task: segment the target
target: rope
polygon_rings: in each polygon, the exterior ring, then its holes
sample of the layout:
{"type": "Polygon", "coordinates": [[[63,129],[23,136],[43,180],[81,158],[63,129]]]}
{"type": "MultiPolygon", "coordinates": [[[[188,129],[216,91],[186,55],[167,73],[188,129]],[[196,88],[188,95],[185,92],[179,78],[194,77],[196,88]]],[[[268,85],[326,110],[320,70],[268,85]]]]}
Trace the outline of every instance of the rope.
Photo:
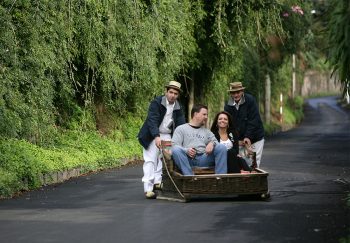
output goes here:
{"type": "Polygon", "coordinates": [[[178,188],[176,184],[171,175],[166,162],[165,161],[165,157],[163,151],[163,149],[161,149],[162,158],[163,164],[164,164],[168,175],[175,188],[182,198],[185,199],[185,197],[178,188]]]}

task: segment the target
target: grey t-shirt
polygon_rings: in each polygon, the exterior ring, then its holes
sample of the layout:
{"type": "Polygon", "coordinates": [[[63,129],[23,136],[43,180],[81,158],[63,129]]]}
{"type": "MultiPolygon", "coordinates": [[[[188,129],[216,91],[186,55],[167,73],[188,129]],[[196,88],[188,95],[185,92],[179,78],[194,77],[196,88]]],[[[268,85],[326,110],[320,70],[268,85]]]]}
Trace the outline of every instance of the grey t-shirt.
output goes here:
{"type": "Polygon", "coordinates": [[[204,127],[193,127],[187,123],[182,125],[181,125],[176,128],[173,135],[172,140],[173,145],[181,146],[184,150],[188,151],[186,150],[190,148],[195,148],[198,154],[199,153],[205,153],[205,149],[207,145],[210,142],[214,142],[212,143],[217,144],[218,142],[213,133],[208,129],[204,127]]]}

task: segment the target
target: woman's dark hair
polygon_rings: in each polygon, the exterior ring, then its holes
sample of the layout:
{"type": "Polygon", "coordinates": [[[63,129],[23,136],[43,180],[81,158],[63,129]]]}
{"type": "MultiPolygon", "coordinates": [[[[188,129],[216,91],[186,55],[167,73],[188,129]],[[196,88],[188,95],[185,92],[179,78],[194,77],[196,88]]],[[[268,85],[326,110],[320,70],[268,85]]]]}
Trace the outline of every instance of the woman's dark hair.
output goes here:
{"type": "Polygon", "coordinates": [[[213,121],[213,123],[211,127],[211,130],[214,134],[218,133],[218,118],[221,114],[225,114],[228,118],[228,127],[227,131],[237,133],[234,122],[233,121],[232,117],[228,112],[224,111],[219,111],[221,112],[217,113],[213,121]]]}

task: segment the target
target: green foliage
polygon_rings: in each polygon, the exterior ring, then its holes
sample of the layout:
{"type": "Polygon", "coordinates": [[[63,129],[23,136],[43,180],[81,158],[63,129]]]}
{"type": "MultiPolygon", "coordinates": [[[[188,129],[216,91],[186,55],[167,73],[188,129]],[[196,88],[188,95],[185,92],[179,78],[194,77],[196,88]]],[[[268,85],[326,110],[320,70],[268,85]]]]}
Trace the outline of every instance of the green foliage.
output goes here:
{"type": "Polygon", "coordinates": [[[14,1],[4,0],[0,6],[0,52],[0,83],[2,88],[0,92],[0,134],[9,137],[24,138],[35,143],[46,143],[55,125],[76,129],[79,126],[90,129],[94,119],[90,117],[96,104],[103,103],[109,109],[121,115],[128,111],[141,113],[151,98],[162,90],[165,83],[179,75],[184,74],[189,67],[197,64],[196,54],[198,50],[194,35],[195,23],[201,20],[203,13],[200,2],[184,1],[150,1],[146,3],[140,0],[132,1],[70,1],[66,3],[62,1],[14,1]]]}
{"type": "Polygon", "coordinates": [[[333,68],[337,73],[339,79],[344,85],[344,92],[346,92],[346,87],[350,82],[350,29],[349,25],[350,21],[350,2],[346,0],[341,0],[337,1],[331,1],[331,8],[330,19],[328,25],[328,36],[329,42],[328,59],[330,63],[333,68]]]}
{"type": "Polygon", "coordinates": [[[0,28],[0,50],[4,52],[0,57],[0,82],[2,88],[0,94],[0,118],[1,120],[0,133],[8,137],[26,138],[30,141],[37,142],[42,142],[51,131],[54,120],[55,107],[53,106],[55,79],[53,69],[64,69],[63,63],[58,63],[60,59],[60,53],[55,53],[58,41],[53,33],[51,21],[47,20],[41,11],[47,10],[40,8],[48,6],[48,4],[41,4],[37,5],[37,2],[21,1],[17,2],[9,1],[3,1],[0,8],[1,15],[0,28]]]}
{"type": "Polygon", "coordinates": [[[126,139],[132,139],[136,138],[137,134],[138,134],[139,130],[143,123],[143,120],[139,117],[135,117],[134,114],[130,113],[128,114],[127,114],[119,125],[119,130],[121,130],[124,135],[126,139]]]}
{"type": "Polygon", "coordinates": [[[24,188],[23,182],[17,177],[16,173],[10,172],[1,168],[0,169],[0,199],[4,197],[9,197],[15,193],[20,191],[20,190],[24,188]]]}
{"type": "Polygon", "coordinates": [[[215,1],[206,1],[204,8],[207,13],[198,27],[200,35],[197,35],[197,40],[199,47],[203,51],[199,53],[199,60],[202,60],[200,68],[196,67],[191,73],[195,87],[201,87],[201,89],[195,89],[195,97],[198,97],[195,102],[200,102],[209,104],[211,113],[215,113],[222,109],[224,101],[228,96],[226,91],[230,82],[238,81],[242,81],[246,82],[252,93],[262,98],[263,96],[261,89],[263,82],[260,67],[259,48],[263,48],[267,46],[266,37],[270,35],[279,35],[284,32],[280,18],[281,4],[277,1],[238,1],[219,0],[215,1]],[[254,57],[257,62],[252,61],[249,57],[254,57]]]}
{"type": "Polygon", "coordinates": [[[339,239],[339,243],[349,243],[350,241],[350,234],[349,236],[343,237],[339,239]]]}
{"type": "Polygon", "coordinates": [[[283,111],[283,122],[288,125],[291,125],[296,124],[297,120],[293,113],[293,109],[292,111],[289,107],[285,107],[283,111]]]}
{"type": "Polygon", "coordinates": [[[329,71],[330,69],[329,63],[326,61],[326,57],[324,55],[315,53],[314,51],[309,51],[305,53],[305,56],[307,60],[308,66],[308,68],[315,70],[321,71],[329,71]]]}
{"type": "Polygon", "coordinates": [[[278,70],[273,76],[271,81],[272,83],[271,87],[272,85],[271,91],[272,97],[275,97],[274,102],[279,102],[279,97],[281,92],[284,96],[286,98],[291,91],[292,87],[292,71],[293,73],[292,66],[292,57],[290,56],[285,58],[282,64],[278,70]]]}
{"type": "Polygon", "coordinates": [[[188,77],[196,87],[196,102],[204,102],[210,104],[214,112],[222,107],[222,103],[228,96],[223,92],[231,81],[248,78],[247,85],[260,100],[264,97],[262,88],[266,71],[260,56],[262,50],[270,45],[268,36],[291,37],[284,44],[299,44],[304,28],[298,28],[298,34],[289,26],[298,27],[302,24],[300,16],[292,20],[292,15],[285,24],[280,14],[298,1],[240,1],[217,0],[213,1],[192,1],[188,0],[174,1],[112,0],[100,1],[49,1],[45,0],[31,1],[18,1],[4,0],[0,6],[1,19],[0,24],[0,83],[3,88],[0,92],[0,134],[6,137],[22,138],[35,143],[48,144],[55,133],[56,126],[72,129],[94,129],[96,106],[103,104],[108,110],[122,116],[130,111],[143,116],[149,100],[162,91],[165,83],[171,79],[178,79],[184,83],[188,77]],[[252,57],[258,64],[247,61],[252,57]]]}
{"type": "Polygon", "coordinates": [[[287,124],[291,125],[299,123],[302,120],[303,116],[303,105],[304,101],[302,97],[298,96],[293,99],[289,99],[284,107],[283,114],[283,119],[285,124],[287,124]]]}
{"type": "Polygon", "coordinates": [[[250,48],[245,48],[243,62],[244,60],[244,67],[243,65],[244,71],[243,82],[248,92],[254,96],[259,101],[264,91],[264,73],[262,69],[263,69],[263,64],[260,63],[260,58],[257,49],[250,48]]]}
{"type": "Polygon", "coordinates": [[[276,132],[281,130],[281,128],[280,124],[272,122],[270,124],[266,124],[266,123],[263,124],[264,126],[265,135],[267,136],[271,136],[272,135],[276,132]]]}
{"type": "MultiPolygon", "coordinates": [[[[4,175],[4,178],[1,177],[1,184],[4,186],[8,185],[9,182],[14,183],[14,189],[19,189],[23,190],[28,188],[31,189],[36,187],[40,185],[39,180],[39,172],[45,170],[47,166],[43,163],[40,163],[38,156],[40,156],[39,152],[34,146],[27,142],[22,140],[8,139],[0,139],[0,168],[4,175]]],[[[1,188],[0,191],[4,191],[7,195],[9,188],[1,188]]]]}
{"type": "Polygon", "coordinates": [[[61,171],[74,168],[82,168],[86,171],[92,171],[119,166],[124,158],[130,159],[141,155],[141,148],[136,139],[136,132],[135,127],[139,126],[138,122],[128,118],[127,121],[129,125],[125,133],[127,137],[119,137],[115,139],[112,137],[103,137],[98,133],[93,131],[67,130],[61,132],[57,135],[55,143],[44,147],[33,144],[23,140],[0,138],[0,196],[7,197],[18,191],[32,189],[41,186],[40,175],[56,171],[61,171]]]}
{"type": "Polygon", "coordinates": [[[287,41],[284,44],[284,51],[288,53],[296,53],[301,50],[302,50],[305,36],[309,29],[310,25],[310,11],[310,7],[306,4],[300,5],[296,5],[288,4],[283,6],[282,15],[282,20],[283,28],[285,31],[286,35],[285,37],[287,41]]]}

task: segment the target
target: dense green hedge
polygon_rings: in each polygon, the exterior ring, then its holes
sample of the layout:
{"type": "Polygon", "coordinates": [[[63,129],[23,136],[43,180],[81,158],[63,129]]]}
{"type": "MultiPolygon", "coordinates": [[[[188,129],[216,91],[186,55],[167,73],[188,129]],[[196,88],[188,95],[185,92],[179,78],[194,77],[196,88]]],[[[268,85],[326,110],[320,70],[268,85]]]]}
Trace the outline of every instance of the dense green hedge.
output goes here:
{"type": "Polygon", "coordinates": [[[161,91],[165,81],[173,79],[196,61],[194,57],[197,49],[193,33],[195,24],[200,16],[196,10],[196,4],[190,4],[190,1],[162,1],[158,2],[130,1],[49,1],[45,0],[35,1],[4,1],[0,7],[0,43],[1,47],[0,66],[0,80],[2,89],[0,95],[0,134],[9,137],[24,138],[34,142],[41,142],[50,134],[52,125],[67,125],[81,109],[92,108],[98,103],[120,114],[129,111],[136,112],[145,108],[145,102],[161,91]]]}
{"type": "Polygon", "coordinates": [[[166,0],[167,1],[144,0],[67,1],[29,0],[17,1],[3,0],[0,7],[0,83],[2,88],[0,92],[0,134],[6,137],[24,138],[31,142],[40,143],[49,141],[55,125],[66,127],[86,110],[96,116],[96,106],[101,106],[105,109],[121,115],[127,112],[134,112],[139,115],[143,115],[150,99],[161,92],[165,83],[172,79],[177,79],[184,84],[185,91],[184,100],[186,104],[188,87],[194,84],[196,101],[210,104],[217,112],[226,96],[226,90],[229,82],[236,80],[244,80],[255,95],[263,99],[264,74],[268,67],[262,54],[271,47],[268,36],[280,36],[287,45],[289,36],[293,42],[283,50],[296,49],[304,28],[298,28],[292,23],[303,25],[304,16],[291,16],[287,19],[281,19],[281,13],[299,1],[265,1],[261,0],[241,1],[218,0],[214,1],[166,0]],[[256,63],[246,62],[253,54],[256,63]],[[250,49],[251,55],[245,55],[250,49]],[[218,102],[218,95],[222,102],[218,102]]]}
{"type": "Polygon", "coordinates": [[[83,171],[87,172],[119,166],[124,159],[128,159],[132,160],[141,157],[141,148],[134,137],[141,123],[140,119],[130,116],[124,119],[124,125],[107,136],[103,136],[96,131],[67,130],[63,132],[58,133],[51,145],[39,146],[24,140],[20,140],[11,138],[0,138],[0,159],[1,163],[0,170],[0,198],[10,196],[19,191],[24,190],[33,189],[41,186],[40,176],[51,172],[69,170],[73,168],[79,168],[83,171]]]}
{"type": "Polygon", "coordinates": [[[329,16],[329,21],[326,22],[327,24],[328,39],[329,43],[327,51],[328,51],[328,60],[336,73],[339,79],[343,85],[343,94],[350,90],[350,30],[349,26],[350,18],[350,2],[346,0],[340,0],[338,1],[332,1],[329,3],[330,7],[329,16]]]}

